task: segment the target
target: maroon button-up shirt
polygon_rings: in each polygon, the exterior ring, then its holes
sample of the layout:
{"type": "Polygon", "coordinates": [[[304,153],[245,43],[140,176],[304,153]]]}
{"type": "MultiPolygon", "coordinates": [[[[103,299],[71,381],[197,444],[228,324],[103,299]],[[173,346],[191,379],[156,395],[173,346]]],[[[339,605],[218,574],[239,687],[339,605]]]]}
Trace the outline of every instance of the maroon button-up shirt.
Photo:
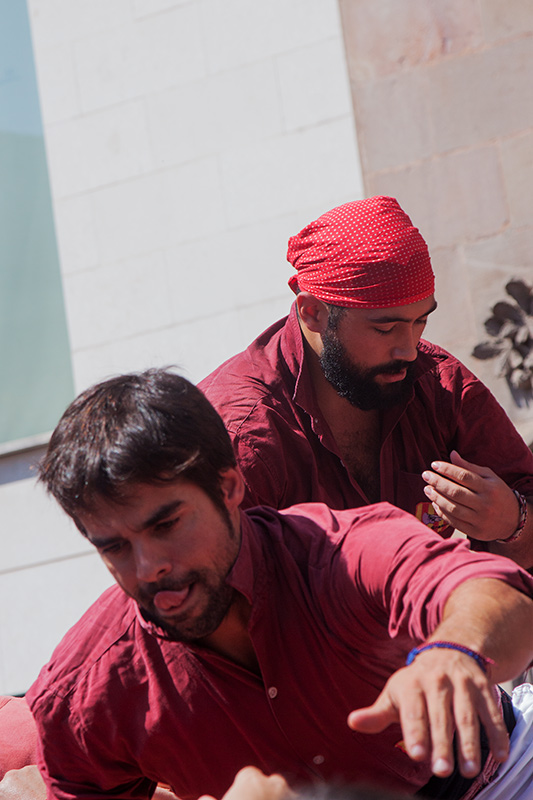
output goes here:
{"type": "MultiPolygon", "coordinates": [[[[232,438],[239,465],[246,483],[245,507],[260,505],[284,508],[297,503],[320,501],[335,509],[359,507],[370,502],[344,465],[332,434],[318,406],[304,354],[302,337],[294,304],[289,315],[266,330],[243,352],[231,358],[198,385],[222,417],[232,438]]],[[[435,460],[449,460],[451,450],[456,449],[463,458],[482,466],[489,467],[511,487],[526,495],[533,495],[533,456],[502,408],[487,388],[462,363],[442,349],[426,341],[420,341],[416,368],[416,378],[411,398],[383,413],[380,452],[381,500],[388,501],[409,512],[445,536],[453,533],[439,518],[432,515],[432,508],[422,489],[426,485],[420,474],[435,460]]]]}
{"type": "Polygon", "coordinates": [[[116,586],[107,591],[69,632],[27,695],[42,741],[41,763],[51,799],[147,798],[157,782],[169,784],[180,798],[190,799],[206,792],[220,798],[240,768],[251,763],[267,772],[280,771],[293,783],[335,778],[350,781],[370,778],[401,789],[416,790],[430,779],[429,765],[414,763],[397,745],[402,736],[397,725],[378,735],[363,735],[350,730],[345,722],[349,711],[373,703],[391,673],[404,664],[407,652],[437,626],[450,591],[469,578],[496,577],[533,596],[533,580],[512,561],[470,551],[464,541],[444,540],[404,513],[386,503],[355,510],[332,512],[322,504],[308,504],[282,512],[259,508],[242,514],[242,544],[227,581],[251,602],[249,631],[260,668],[259,676],[208,649],[170,641],[159,629],[145,622],[135,603],[116,586]]]}

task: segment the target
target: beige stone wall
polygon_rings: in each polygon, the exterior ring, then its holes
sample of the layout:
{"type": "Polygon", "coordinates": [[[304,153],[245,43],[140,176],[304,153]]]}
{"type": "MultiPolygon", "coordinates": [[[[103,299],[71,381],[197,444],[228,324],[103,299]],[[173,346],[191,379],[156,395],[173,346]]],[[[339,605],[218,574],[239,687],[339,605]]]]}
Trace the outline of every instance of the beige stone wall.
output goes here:
{"type": "Polygon", "coordinates": [[[505,282],[516,275],[533,284],[533,3],[528,0],[339,0],[343,27],[366,195],[389,194],[397,197],[429,243],[437,278],[437,296],[441,307],[430,324],[427,336],[452,351],[489,384],[528,441],[533,440],[533,406],[517,408],[503,379],[495,377],[494,361],[482,362],[470,356],[473,346],[486,337],[483,325],[494,302],[505,298],[505,282]]]}

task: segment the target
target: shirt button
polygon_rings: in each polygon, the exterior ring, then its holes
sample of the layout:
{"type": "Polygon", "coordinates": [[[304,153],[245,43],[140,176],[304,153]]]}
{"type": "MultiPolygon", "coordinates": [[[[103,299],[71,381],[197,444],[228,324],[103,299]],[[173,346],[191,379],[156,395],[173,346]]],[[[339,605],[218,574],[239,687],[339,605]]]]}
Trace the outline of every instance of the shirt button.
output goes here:
{"type": "Polygon", "coordinates": [[[268,694],[271,699],[273,699],[277,697],[278,691],[276,687],[273,686],[268,688],[268,694]]]}
{"type": "Polygon", "coordinates": [[[320,765],[324,763],[325,759],[325,757],[324,756],[319,754],[314,757],[313,758],[313,763],[316,765],[320,765]]]}

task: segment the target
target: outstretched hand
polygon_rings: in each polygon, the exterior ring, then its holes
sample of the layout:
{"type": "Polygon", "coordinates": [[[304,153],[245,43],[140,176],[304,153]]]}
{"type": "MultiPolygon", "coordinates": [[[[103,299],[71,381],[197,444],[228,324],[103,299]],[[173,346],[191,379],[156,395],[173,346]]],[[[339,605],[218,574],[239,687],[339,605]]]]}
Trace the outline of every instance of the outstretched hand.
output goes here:
{"type": "Polygon", "coordinates": [[[519,523],[520,512],[517,500],[513,492],[502,479],[495,474],[492,469],[474,464],[463,459],[455,450],[450,455],[451,462],[435,461],[431,465],[433,471],[424,471],[421,476],[427,483],[424,492],[431,501],[436,513],[451,526],[462,532],[470,538],[486,541],[506,538],[512,535],[519,523]]]}
{"type": "Polygon", "coordinates": [[[379,733],[393,723],[401,723],[405,751],[415,761],[431,761],[433,773],[440,777],[447,777],[454,770],[453,737],[456,732],[459,768],[462,775],[469,778],[477,775],[481,768],[480,739],[480,723],[485,727],[493,757],[500,763],[507,758],[509,749],[507,732],[494,694],[495,690],[481,669],[471,657],[455,650],[432,649],[419,654],[412,664],[394,673],[373,705],[353,712],[348,717],[349,727],[362,733],[379,733]]]}

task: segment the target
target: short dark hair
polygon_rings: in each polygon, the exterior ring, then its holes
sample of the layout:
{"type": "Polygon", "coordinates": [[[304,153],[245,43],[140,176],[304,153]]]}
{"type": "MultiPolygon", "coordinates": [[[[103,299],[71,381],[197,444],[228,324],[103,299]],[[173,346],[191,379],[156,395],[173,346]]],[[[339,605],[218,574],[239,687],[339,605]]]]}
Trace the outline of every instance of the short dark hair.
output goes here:
{"type": "Polygon", "coordinates": [[[144,372],[118,376],[97,384],[80,394],[66,410],[51,437],[47,451],[39,467],[39,479],[75,522],[77,511],[87,511],[95,497],[102,497],[120,503],[125,488],[132,483],[139,482],[156,484],[182,478],[201,487],[219,508],[223,508],[220,478],[223,471],[236,465],[232,444],[221,418],[200,390],[184,378],[167,369],[150,369],[144,372]]]}

